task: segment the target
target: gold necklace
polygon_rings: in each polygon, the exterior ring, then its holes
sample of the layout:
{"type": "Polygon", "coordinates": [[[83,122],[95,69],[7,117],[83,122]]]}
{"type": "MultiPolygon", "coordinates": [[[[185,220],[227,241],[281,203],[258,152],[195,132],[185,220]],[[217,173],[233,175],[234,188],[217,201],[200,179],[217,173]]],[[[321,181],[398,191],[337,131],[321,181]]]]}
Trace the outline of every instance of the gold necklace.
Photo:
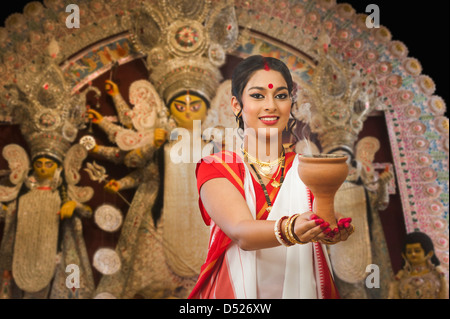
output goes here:
{"type": "Polygon", "coordinates": [[[283,155],[277,159],[273,161],[269,162],[265,162],[258,159],[258,158],[254,157],[251,155],[241,146],[241,150],[244,155],[244,158],[253,163],[257,164],[259,167],[258,171],[259,171],[265,176],[263,177],[270,178],[266,176],[269,175],[272,170],[273,167],[280,164],[284,159],[284,152],[282,153],[283,155]]]}

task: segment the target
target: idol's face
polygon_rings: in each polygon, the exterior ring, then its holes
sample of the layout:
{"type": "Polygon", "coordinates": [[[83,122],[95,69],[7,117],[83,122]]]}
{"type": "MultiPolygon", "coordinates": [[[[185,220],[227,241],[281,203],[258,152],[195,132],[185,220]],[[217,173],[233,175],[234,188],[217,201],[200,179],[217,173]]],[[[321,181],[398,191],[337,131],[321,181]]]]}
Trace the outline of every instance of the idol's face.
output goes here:
{"type": "Polygon", "coordinates": [[[423,265],[427,260],[430,256],[429,257],[430,254],[426,255],[425,252],[420,243],[415,243],[411,244],[407,244],[406,246],[405,253],[407,259],[410,263],[410,264],[414,266],[423,265]]]}
{"type": "Polygon", "coordinates": [[[42,180],[49,179],[53,178],[55,172],[58,166],[58,164],[54,161],[50,159],[42,157],[40,157],[35,160],[33,164],[33,168],[35,172],[38,179],[42,180]]]}
{"type": "MultiPolygon", "coordinates": [[[[273,70],[266,70],[262,69],[257,71],[252,75],[244,88],[241,99],[243,104],[242,117],[244,124],[244,129],[252,128],[257,132],[261,129],[266,129],[266,136],[274,134],[281,134],[288,122],[290,114],[292,101],[289,93],[287,84],[280,72],[273,70]]],[[[235,96],[232,100],[233,111],[238,114],[241,107],[235,96]]]]}
{"type": "Polygon", "coordinates": [[[187,93],[175,99],[171,102],[169,107],[172,115],[179,126],[187,129],[192,130],[194,120],[199,120],[203,121],[205,119],[207,110],[207,105],[205,101],[200,97],[191,93],[187,92],[187,93]]]}

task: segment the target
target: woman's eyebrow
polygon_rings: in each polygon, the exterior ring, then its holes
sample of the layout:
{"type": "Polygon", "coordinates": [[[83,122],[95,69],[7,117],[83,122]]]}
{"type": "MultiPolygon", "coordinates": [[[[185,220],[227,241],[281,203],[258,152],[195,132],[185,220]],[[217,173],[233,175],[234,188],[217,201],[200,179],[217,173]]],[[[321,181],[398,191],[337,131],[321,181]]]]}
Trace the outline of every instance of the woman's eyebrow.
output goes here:
{"type": "Polygon", "coordinates": [[[257,89],[258,90],[265,90],[265,88],[263,87],[251,87],[247,90],[257,89]]]}
{"type": "MultiPolygon", "coordinates": [[[[258,90],[266,90],[266,88],[262,87],[254,86],[256,87],[251,87],[247,90],[257,89],[258,90]]],[[[276,91],[280,91],[285,89],[288,90],[288,88],[283,86],[284,87],[279,87],[274,90],[276,91]]]]}

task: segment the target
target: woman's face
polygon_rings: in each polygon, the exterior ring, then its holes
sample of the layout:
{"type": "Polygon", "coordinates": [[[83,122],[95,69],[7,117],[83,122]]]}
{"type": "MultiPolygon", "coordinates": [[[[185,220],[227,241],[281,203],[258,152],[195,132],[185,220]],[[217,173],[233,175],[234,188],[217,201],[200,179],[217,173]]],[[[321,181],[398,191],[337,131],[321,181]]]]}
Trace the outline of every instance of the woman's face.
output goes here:
{"type": "Polygon", "coordinates": [[[34,161],[33,166],[35,172],[37,176],[40,180],[49,179],[53,178],[56,169],[57,169],[58,165],[55,161],[42,157],[43,158],[38,158],[34,161]]]}
{"type": "MultiPolygon", "coordinates": [[[[260,129],[266,129],[266,137],[275,133],[280,134],[285,128],[288,122],[290,114],[292,101],[291,100],[286,82],[280,72],[272,70],[266,70],[262,69],[255,72],[250,78],[243,91],[241,100],[243,105],[242,116],[244,124],[244,129],[252,128],[256,133],[260,129]],[[273,128],[277,130],[269,130],[273,128]]],[[[238,114],[241,108],[237,100],[234,96],[232,100],[233,113],[238,114]]]]}
{"type": "Polygon", "coordinates": [[[179,127],[182,127],[187,129],[192,130],[194,120],[199,120],[203,121],[205,119],[206,115],[207,108],[206,103],[203,99],[197,96],[192,94],[187,93],[177,98],[171,102],[169,107],[172,115],[175,119],[179,127]]]}

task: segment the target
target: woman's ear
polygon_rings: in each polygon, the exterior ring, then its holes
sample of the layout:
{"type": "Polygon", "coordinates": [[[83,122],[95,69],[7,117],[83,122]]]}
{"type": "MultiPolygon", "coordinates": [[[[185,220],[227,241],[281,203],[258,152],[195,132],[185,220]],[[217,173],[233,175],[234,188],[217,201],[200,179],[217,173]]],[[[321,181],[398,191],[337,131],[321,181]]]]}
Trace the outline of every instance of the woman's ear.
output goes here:
{"type": "Polygon", "coordinates": [[[234,115],[237,116],[240,114],[242,108],[241,107],[240,103],[236,97],[234,96],[232,96],[231,101],[231,105],[234,115]]]}

